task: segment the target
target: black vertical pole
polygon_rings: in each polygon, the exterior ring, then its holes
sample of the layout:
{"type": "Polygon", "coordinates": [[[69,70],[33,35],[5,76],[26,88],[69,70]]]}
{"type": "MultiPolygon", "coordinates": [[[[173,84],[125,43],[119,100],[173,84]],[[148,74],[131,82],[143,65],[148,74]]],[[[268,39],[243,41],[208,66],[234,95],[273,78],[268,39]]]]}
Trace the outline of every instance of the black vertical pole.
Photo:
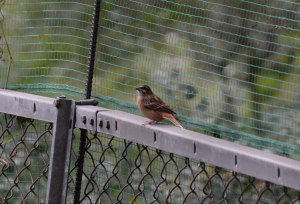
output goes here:
{"type": "MultiPolygon", "coordinates": [[[[95,0],[94,3],[94,7],[92,24],[90,42],[89,57],[88,61],[87,74],[86,80],[85,99],[90,99],[91,95],[92,87],[92,83],[94,67],[95,56],[97,39],[97,33],[99,24],[99,20],[100,6],[101,0],[95,0]]],[[[80,141],[79,148],[79,153],[77,163],[77,169],[75,186],[74,199],[74,204],[79,204],[80,202],[81,187],[82,183],[83,168],[85,151],[87,132],[87,130],[81,129],[80,141]]]]}
{"type": "Polygon", "coordinates": [[[90,41],[90,46],[88,63],[87,72],[86,84],[85,95],[85,99],[90,99],[91,95],[92,87],[92,83],[94,67],[95,56],[97,39],[97,33],[99,24],[99,20],[100,6],[101,0],[95,0],[94,3],[94,8],[92,25],[90,41]]]}

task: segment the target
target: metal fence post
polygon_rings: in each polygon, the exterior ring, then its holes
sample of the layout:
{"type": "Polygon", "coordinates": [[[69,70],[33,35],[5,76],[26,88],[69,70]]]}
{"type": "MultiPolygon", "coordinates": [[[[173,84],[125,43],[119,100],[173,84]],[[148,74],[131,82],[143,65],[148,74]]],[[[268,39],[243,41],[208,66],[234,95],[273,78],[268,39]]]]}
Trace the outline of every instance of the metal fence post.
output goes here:
{"type": "Polygon", "coordinates": [[[54,122],[53,134],[51,150],[50,164],[48,182],[47,189],[46,204],[65,204],[66,202],[67,184],[69,172],[70,160],[72,141],[72,137],[74,125],[75,111],[76,106],[74,100],[68,100],[64,97],[60,97],[56,100],[55,100],[53,105],[58,108],[57,113],[56,122],[54,122]]]}
{"type": "MultiPolygon", "coordinates": [[[[95,0],[94,3],[94,7],[92,24],[90,42],[89,58],[88,62],[87,73],[86,84],[85,95],[85,99],[90,99],[91,95],[92,87],[92,83],[94,67],[95,56],[97,39],[97,34],[99,22],[99,17],[101,0],[95,0]]],[[[85,149],[87,130],[81,129],[80,141],[79,152],[77,163],[77,169],[75,185],[74,198],[74,204],[79,204],[80,202],[81,185],[82,183],[83,167],[84,161],[85,149]]]]}

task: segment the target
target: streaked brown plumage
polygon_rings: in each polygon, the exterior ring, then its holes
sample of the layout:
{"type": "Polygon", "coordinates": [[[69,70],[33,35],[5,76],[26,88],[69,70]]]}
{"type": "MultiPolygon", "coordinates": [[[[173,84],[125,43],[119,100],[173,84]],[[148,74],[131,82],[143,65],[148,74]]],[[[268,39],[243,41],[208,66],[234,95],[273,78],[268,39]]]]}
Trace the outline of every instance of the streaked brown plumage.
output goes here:
{"type": "Polygon", "coordinates": [[[145,85],[141,85],[135,89],[138,91],[137,103],[140,110],[146,117],[152,120],[152,121],[144,123],[143,125],[151,124],[162,121],[162,120],[167,119],[174,123],[175,125],[181,127],[183,130],[183,126],[175,119],[173,115],[176,114],[172,109],[157,96],[153,93],[149,86],[145,85]]]}

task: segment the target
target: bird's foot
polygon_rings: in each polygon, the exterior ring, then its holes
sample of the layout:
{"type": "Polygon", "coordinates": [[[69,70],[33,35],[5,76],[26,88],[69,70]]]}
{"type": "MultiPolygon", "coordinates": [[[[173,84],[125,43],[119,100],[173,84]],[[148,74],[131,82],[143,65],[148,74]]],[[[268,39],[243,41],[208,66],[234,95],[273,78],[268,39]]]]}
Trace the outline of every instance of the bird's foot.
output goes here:
{"type": "Polygon", "coordinates": [[[154,121],[149,121],[151,122],[146,121],[146,123],[141,124],[144,126],[148,124],[156,124],[158,122],[154,121]]]}

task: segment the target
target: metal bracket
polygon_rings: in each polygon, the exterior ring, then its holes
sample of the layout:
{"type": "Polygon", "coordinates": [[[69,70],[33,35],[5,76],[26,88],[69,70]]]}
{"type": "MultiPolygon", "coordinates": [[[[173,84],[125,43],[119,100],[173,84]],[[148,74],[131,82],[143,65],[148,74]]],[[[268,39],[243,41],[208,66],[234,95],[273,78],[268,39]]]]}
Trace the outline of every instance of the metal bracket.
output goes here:
{"type": "Polygon", "coordinates": [[[98,101],[94,99],[82,99],[84,100],[76,101],[76,105],[90,105],[94,106],[98,105],[98,101]]]}

